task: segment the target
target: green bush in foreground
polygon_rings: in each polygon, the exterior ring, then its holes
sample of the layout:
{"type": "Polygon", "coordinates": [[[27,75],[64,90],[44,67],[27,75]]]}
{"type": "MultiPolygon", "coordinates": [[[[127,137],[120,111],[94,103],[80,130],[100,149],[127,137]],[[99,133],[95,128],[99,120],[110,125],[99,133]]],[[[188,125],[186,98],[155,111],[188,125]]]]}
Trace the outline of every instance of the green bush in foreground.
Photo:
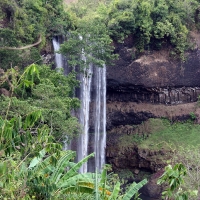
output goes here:
{"type": "MultiPolygon", "coordinates": [[[[44,118],[42,114],[42,109],[38,108],[23,115],[12,110],[14,113],[14,118],[9,113],[13,100],[12,96],[18,87],[21,87],[25,89],[24,94],[28,95],[27,89],[33,90],[35,82],[41,79],[39,75],[39,71],[36,65],[30,65],[21,76],[16,75],[16,71],[13,69],[7,72],[13,76],[11,90],[11,96],[8,100],[7,110],[5,112],[0,118],[0,198],[5,199],[22,200],[35,199],[39,200],[46,199],[89,199],[94,199],[113,200],[117,199],[128,200],[138,192],[138,190],[148,181],[144,180],[137,184],[133,183],[124,195],[119,195],[120,189],[120,183],[117,182],[112,192],[107,184],[107,173],[105,168],[101,174],[93,173],[89,173],[79,174],[78,171],[82,164],[86,162],[91,157],[95,155],[93,153],[77,163],[73,163],[76,153],[72,151],[63,151],[61,145],[55,141],[55,139],[52,134],[53,130],[53,127],[44,122],[44,118]]],[[[1,78],[1,84],[6,84],[5,74],[1,78]]]]}
{"type": "Polygon", "coordinates": [[[162,194],[164,199],[186,200],[190,199],[189,198],[189,196],[193,198],[197,198],[198,190],[189,190],[186,188],[183,189],[182,185],[184,184],[184,177],[186,176],[187,172],[186,167],[182,164],[180,163],[173,166],[169,165],[165,168],[165,172],[164,173],[159,179],[157,183],[159,184],[163,184],[163,183],[167,184],[167,188],[162,194]]]}

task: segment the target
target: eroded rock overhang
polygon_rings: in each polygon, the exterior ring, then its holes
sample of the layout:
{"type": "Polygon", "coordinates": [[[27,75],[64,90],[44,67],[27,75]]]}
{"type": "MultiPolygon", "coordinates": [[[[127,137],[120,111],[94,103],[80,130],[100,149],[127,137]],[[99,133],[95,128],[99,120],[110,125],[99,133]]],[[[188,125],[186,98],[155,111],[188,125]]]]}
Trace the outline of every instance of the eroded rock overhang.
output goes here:
{"type": "Polygon", "coordinates": [[[133,39],[130,35],[122,44],[115,43],[115,51],[119,56],[112,66],[107,66],[107,101],[120,101],[143,102],[150,103],[173,104],[179,104],[183,103],[196,102],[200,93],[200,51],[198,41],[198,37],[196,40],[195,49],[187,52],[185,55],[185,61],[175,60],[170,57],[170,50],[166,49],[158,51],[146,51],[140,55],[135,59],[136,55],[136,51],[133,45],[134,43],[133,39]]]}

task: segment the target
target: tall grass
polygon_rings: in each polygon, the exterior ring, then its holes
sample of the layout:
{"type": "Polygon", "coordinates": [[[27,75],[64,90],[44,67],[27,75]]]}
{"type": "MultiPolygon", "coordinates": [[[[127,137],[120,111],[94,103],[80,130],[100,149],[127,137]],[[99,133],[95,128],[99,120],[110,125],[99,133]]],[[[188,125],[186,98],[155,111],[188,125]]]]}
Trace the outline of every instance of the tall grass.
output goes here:
{"type": "Polygon", "coordinates": [[[183,123],[179,122],[172,124],[167,120],[163,119],[151,119],[149,129],[152,129],[150,133],[149,133],[147,129],[147,137],[140,143],[140,147],[146,148],[157,149],[169,147],[175,148],[179,146],[196,146],[199,144],[200,138],[200,125],[196,124],[195,124],[191,121],[190,121],[183,123]]]}

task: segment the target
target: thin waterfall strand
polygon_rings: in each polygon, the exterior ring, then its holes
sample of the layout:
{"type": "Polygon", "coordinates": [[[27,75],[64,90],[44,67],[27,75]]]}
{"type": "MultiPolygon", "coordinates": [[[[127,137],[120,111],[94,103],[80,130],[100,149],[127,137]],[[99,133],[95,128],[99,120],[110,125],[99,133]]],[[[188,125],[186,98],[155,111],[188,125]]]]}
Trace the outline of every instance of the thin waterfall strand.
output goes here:
{"type": "Polygon", "coordinates": [[[106,66],[105,66],[102,68],[97,67],[95,70],[96,80],[94,81],[96,93],[95,100],[95,140],[94,144],[95,160],[95,171],[96,169],[99,173],[101,171],[103,166],[105,163],[105,158],[106,138],[106,66]]]}
{"type": "MultiPolygon", "coordinates": [[[[89,68],[84,69],[84,73],[82,74],[80,79],[82,84],[81,85],[81,93],[80,97],[81,103],[80,117],[79,117],[83,130],[83,132],[80,136],[78,142],[78,161],[82,160],[82,159],[88,155],[88,145],[89,135],[88,131],[89,129],[89,118],[90,98],[91,89],[92,71],[92,65],[89,65],[89,68]]],[[[79,171],[80,173],[84,173],[88,171],[87,167],[87,163],[84,163],[80,169],[79,171]]]]}
{"type": "MultiPolygon", "coordinates": [[[[55,60],[56,68],[62,68],[63,66],[63,58],[62,54],[56,53],[55,54],[55,60]]],[[[53,41],[54,52],[59,51],[60,47],[60,45],[59,41],[56,40],[56,38],[53,38],[53,39],[52,43],[53,41]]]]}

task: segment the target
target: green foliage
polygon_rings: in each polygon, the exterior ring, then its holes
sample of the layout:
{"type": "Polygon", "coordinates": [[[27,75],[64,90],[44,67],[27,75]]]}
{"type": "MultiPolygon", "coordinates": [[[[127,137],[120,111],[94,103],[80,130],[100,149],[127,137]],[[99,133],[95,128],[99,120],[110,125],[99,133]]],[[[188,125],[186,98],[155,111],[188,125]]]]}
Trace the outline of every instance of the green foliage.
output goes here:
{"type": "Polygon", "coordinates": [[[8,69],[12,67],[19,66],[23,66],[23,67],[35,62],[36,62],[39,64],[41,64],[41,57],[39,52],[37,48],[33,47],[31,49],[23,50],[4,50],[0,49],[0,68],[4,69],[8,69]]]}
{"type": "MultiPolygon", "coordinates": [[[[62,151],[60,143],[55,143],[55,139],[63,141],[65,137],[72,138],[79,130],[77,119],[71,116],[71,110],[76,108],[80,105],[78,99],[72,97],[74,89],[78,84],[75,80],[75,74],[71,73],[66,78],[63,74],[51,70],[45,66],[39,66],[32,64],[21,74],[17,67],[13,68],[11,67],[20,64],[23,68],[26,64],[37,62],[40,58],[38,49],[34,48],[24,51],[17,51],[7,50],[0,48],[1,68],[5,69],[12,68],[4,72],[0,79],[1,87],[10,90],[10,97],[1,96],[0,107],[1,105],[0,132],[0,198],[7,199],[94,199],[94,196],[100,199],[130,199],[146,182],[146,180],[138,184],[133,183],[125,195],[118,195],[120,190],[120,185],[119,181],[114,187],[113,193],[109,191],[109,185],[107,185],[107,174],[105,169],[101,175],[88,173],[84,174],[78,174],[78,170],[83,163],[87,161],[91,154],[78,163],[72,161],[76,153],[69,151],[62,151]]],[[[51,34],[58,35],[66,33],[68,28],[74,29],[74,25],[76,24],[76,30],[70,30],[68,43],[63,44],[62,51],[70,56],[69,62],[72,67],[78,66],[87,68],[89,64],[94,63],[95,65],[102,66],[113,58],[112,53],[111,41],[107,27],[104,14],[106,11],[105,7],[102,3],[97,13],[82,12],[82,18],[78,20],[74,14],[64,12],[61,0],[38,0],[34,1],[28,0],[2,0],[0,3],[1,8],[0,19],[6,22],[0,30],[1,41],[0,46],[17,47],[35,42],[39,34],[44,38],[44,34],[51,34]],[[83,50],[86,60],[79,59],[82,54],[83,57],[83,50]],[[75,42],[81,35],[82,39],[75,42]],[[76,18],[76,23],[72,22],[76,18]]],[[[123,22],[127,19],[125,14],[123,22]]],[[[99,5],[95,0],[95,5],[99,5]]]]}
{"type": "MultiPolygon", "coordinates": [[[[0,17],[2,21],[2,26],[0,29],[0,67],[5,69],[14,66],[19,66],[24,67],[39,60],[41,60],[40,53],[41,48],[45,45],[45,37],[46,35],[50,40],[53,35],[61,35],[67,32],[68,29],[74,27],[74,22],[73,22],[69,13],[65,12],[62,0],[53,0],[49,1],[43,0],[11,0],[13,1],[2,0],[0,4],[0,17]],[[39,48],[30,49],[26,50],[9,50],[1,49],[1,47],[15,47],[24,46],[28,44],[31,44],[37,41],[39,35],[43,36],[42,37],[42,42],[39,48]]],[[[0,25],[1,27],[1,20],[0,25]]]]}
{"type": "MultiPolygon", "coordinates": [[[[72,160],[75,156],[75,152],[67,151],[61,151],[59,144],[46,143],[45,148],[38,151],[39,149],[38,145],[43,143],[35,141],[41,136],[35,134],[34,138],[26,138],[26,142],[30,145],[31,142],[33,148],[29,150],[29,154],[24,155],[24,152],[19,153],[16,149],[12,153],[11,151],[11,156],[4,155],[4,149],[0,151],[1,153],[0,177],[1,177],[0,185],[1,197],[13,199],[31,199],[31,197],[38,199],[60,199],[60,196],[64,197],[64,194],[69,194],[74,192],[79,193],[92,193],[93,189],[88,189],[88,184],[93,183],[94,181],[94,175],[89,173],[85,174],[78,174],[78,170],[82,164],[88,160],[93,154],[89,155],[77,164],[73,163],[72,160]],[[38,147],[36,152],[34,149],[33,144],[38,147]],[[23,156],[26,156],[23,160],[23,156]],[[30,158],[34,158],[31,161],[30,158]],[[50,149],[48,146],[50,145],[50,149]]],[[[46,132],[42,132],[43,136],[46,132]]],[[[3,134],[6,136],[6,133],[3,134]]],[[[24,146],[21,148],[25,148],[24,146]]]]}
{"type": "Polygon", "coordinates": [[[52,1],[37,0],[33,1],[29,0],[21,0],[17,1],[13,0],[14,1],[4,1],[0,6],[4,10],[5,14],[5,20],[9,20],[5,28],[8,27],[10,31],[14,33],[17,40],[22,44],[33,43],[39,34],[45,34],[47,30],[47,32],[53,31],[61,34],[68,27],[70,27],[70,17],[64,10],[63,4],[61,0],[50,0],[52,1]],[[65,21],[65,23],[61,23],[61,21],[65,21]]]}
{"type": "Polygon", "coordinates": [[[0,117],[0,136],[1,140],[0,151],[2,150],[4,151],[6,155],[11,154],[15,151],[17,150],[21,152],[26,156],[32,147],[32,151],[36,151],[39,149],[43,148],[44,143],[48,144],[52,139],[52,138],[49,134],[50,131],[47,126],[43,126],[39,128],[32,128],[35,124],[41,117],[41,111],[37,111],[33,112],[24,117],[24,121],[21,117],[16,117],[12,118],[9,120],[4,120],[0,117]],[[37,134],[37,139],[34,139],[34,134],[37,134]],[[33,142],[26,143],[27,139],[28,139],[33,142]],[[38,144],[37,146],[33,145],[33,143],[38,144]]]}
{"type": "Polygon", "coordinates": [[[6,157],[0,165],[0,175],[1,179],[0,184],[1,197],[13,199],[61,199],[65,198],[74,199],[78,197],[81,199],[92,199],[117,200],[115,199],[129,200],[147,182],[146,179],[137,184],[133,183],[125,195],[119,195],[120,187],[119,181],[115,186],[113,192],[110,192],[107,183],[107,174],[105,169],[101,175],[92,173],[78,174],[78,170],[82,164],[95,154],[89,155],[77,164],[72,161],[75,156],[75,152],[69,151],[62,151],[58,154],[47,154],[46,149],[42,149],[38,154],[36,158],[30,155],[31,160],[26,157],[21,162],[14,154],[13,157],[6,157]],[[15,185],[11,184],[15,183],[15,185]]]}
{"type": "Polygon", "coordinates": [[[131,178],[135,177],[134,176],[134,175],[129,169],[125,169],[117,172],[119,176],[119,177],[121,180],[122,182],[125,178],[125,180],[131,178]]]}
{"type": "MultiPolygon", "coordinates": [[[[33,92],[37,86],[44,83],[48,86],[54,87],[63,86],[66,91],[59,91],[60,98],[72,95],[71,87],[77,84],[72,74],[73,80],[69,79],[58,73],[50,73],[50,69],[44,66],[41,70],[39,66],[33,64],[25,69],[22,75],[15,69],[11,69],[4,73],[0,80],[1,85],[7,81],[11,91],[11,98],[7,98],[2,96],[3,102],[6,108],[1,114],[0,121],[0,198],[3,199],[63,199],[97,199],[112,200],[116,199],[129,200],[147,181],[145,180],[137,184],[133,183],[125,194],[119,196],[120,185],[119,181],[114,187],[113,193],[109,191],[109,185],[107,185],[107,172],[105,168],[101,175],[90,173],[79,174],[77,170],[91,157],[95,154],[89,155],[79,162],[74,164],[75,152],[61,150],[62,146],[58,143],[54,143],[55,139],[52,134],[55,128],[52,124],[49,126],[42,114],[45,113],[43,108],[35,105],[35,110],[28,104],[30,110],[26,110],[22,111],[23,107],[27,104],[26,97],[29,101],[31,97],[35,97],[34,101],[38,101],[33,92]],[[12,96],[13,94],[22,96],[20,100],[12,96]],[[18,107],[20,101],[22,101],[21,107],[18,107]],[[43,82],[45,78],[48,80],[43,82]]],[[[47,87],[43,92],[42,98],[40,100],[40,105],[43,98],[47,104],[47,97],[53,99],[52,91],[47,87]]],[[[69,105],[68,109],[72,108],[69,105]]]]}
{"type": "Polygon", "coordinates": [[[138,193],[138,190],[142,187],[147,183],[147,180],[145,179],[142,181],[138,183],[133,182],[126,190],[123,194],[120,194],[120,182],[118,181],[114,184],[113,191],[111,192],[109,191],[110,185],[107,185],[107,183],[111,183],[108,181],[107,170],[105,167],[101,174],[101,179],[99,183],[96,182],[96,198],[94,199],[101,200],[99,199],[118,200],[130,200],[135,194],[137,197],[138,193]],[[101,192],[98,191],[100,190],[101,192]]]}
{"type": "Polygon", "coordinates": [[[109,19],[108,24],[108,29],[109,27],[111,37],[119,39],[121,39],[126,35],[131,33],[135,31],[135,17],[136,17],[132,11],[136,6],[136,4],[129,0],[130,1],[112,1],[111,5],[109,9],[108,15],[109,19]]]}
{"type": "Polygon", "coordinates": [[[195,195],[193,196],[197,196],[197,192],[199,191],[190,191],[184,190],[182,189],[182,185],[184,182],[184,178],[186,175],[186,169],[184,165],[180,163],[178,164],[177,164],[173,167],[170,165],[167,166],[164,173],[159,179],[157,183],[160,184],[167,183],[169,186],[169,188],[168,188],[162,193],[163,197],[166,197],[166,199],[172,199],[170,198],[177,200],[188,200],[188,198],[191,193],[195,195]]]}
{"type": "Polygon", "coordinates": [[[147,180],[145,179],[139,182],[140,183],[135,183],[131,184],[128,190],[123,197],[123,199],[121,200],[128,200],[132,198],[136,193],[137,195],[138,190],[142,187],[147,183],[147,180]]]}
{"type": "MultiPolygon", "coordinates": [[[[88,56],[88,61],[96,61],[98,65],[102,65],[104,59],[105,62],[114,58],[111,55],[112,49],[110,45],[111,41],[109,37],[115,40],[121,40],[125,37],[130,34],[134,37],[135,45],[138,51],[142,51],[145,49],[159,49],[167,45],[172,47],[171,55],[175,56],[177,55],[184,61],[184,52],[188,47],[188,31],[199,26],[199,21],[198,12],[199,2],[195,0],[167,1],[169,0],[109,0],[100,1],[88,0],[80,0],[76,3],[64,9],[62,0],[52,0],[48,1],[44,0],[14,0],[10,1],[6,0],[2,0],[0,4],[0,18],[4,27],[0,29],[0,46],[17,47],[34,43],[37,39],[39,35],[42,35],[42,42],[39,49],[29,50],[24,51],[4,50],[0,48],[0,67],[5,69],[14,66],[26,66],[41,59],[39,53],[40,49],[45,45],[45,35],[49,39],[55,35],[65,35],[68,33],[69,44],[65,44],[62,51],[69,56],[69,60],[75,60],[71,54],[78,52],[72,48],[77,47],[81,51],[83,46],[85,51],[93,51],[93,55],[88,56]],[[78,39],[78,35],[84,37],[82,42],[78,39]]],[[[71,66],[75,65],[74,61],[71,66]]]]}
{"type": "Polygon", "coordinates": [[[73,31],[69,32],[67,37],[68,39],[65,43],[61,45],[61,52],[66,55],[68,60],[69,66],[73,68],[78,65],[81,69],[88,68],[88,67],[91,63],[97,66],[103,67],[105,63],[109,63],[115,56],[111,54],[112,50],[113,50],[111,46],[110,47],[111,40],[109,37],[107,28],[106,27],[104,22],[101,18],[101,17],[97,15],[98,16],[88,16],[80,20],[77,27],[76,31],[73,31]]]}
{"type": "Polygon", "coordinates": [[[136,39],[136,46],[139,51],[142,51],[147,44],[155,48],[162,45],[162,43],[169,42],[174,48],[176,53],[180,55],[183,60],[183,53],[187,46],[187,41],[188,29],[185,27],[194,24],[194,17],[196,1],[191,2],[185,1],[172,1],[160,0],[150,1],[146,0],[134,1],[125,1],[121,0],[117,1],[112,1],[109,12],[108,17],[108,27],[111,32],[111,38],[120,38],[132,33],[136,39]],[[186,18],[189,14],[190,19],[186,18]]]}
{"type": "Polygon", "coordinates": [[[120,182],[116,182],[118,183],[116,184],[112,193],[110,197],[109,196],[109,200],[116,199],[117,199],[119,193],[120,187],[120,182]]]}
{"type": "Polygon", "coordinates": [[[198,145],[200,126],[192,121],[184,122],[185,123],[176,122],[172,124],[171,123],[170,121],[163,119],[164,120],[158,119],[151,119],[149,124],[147,130],[144,130],[144,132],[147,137],[140,143],[140,147],[153,149],[166,148],[168,149],[170,145],[173,149],[175,149],[179,146],[186,146],[184,147],[191,146],[198,146],[198,145]],[[149,132],[148,129],[153,129],[149,132]]]}
{"type": "MultiPolygon", "coordinates": [[[[80,188],[81,193],[86,193],[83,185],[78,185],[83,182],[86,184],[88,179],[85,177],[93,177],[89,174],[82,175],[78,174],[78,170],[83,163],[86,162],[91,155],[76,164],[70,161],[76,156],[74,152],[66,151],[61,151],[62,146],[58,143],[54,143],[54,138],[52,135],[52,127],[48,127],[44,122],[44,118],[42,116],[42,109],[38,108],[30,112],[25,111],[24,116],[19,112],[12,111],[13,102],[15,103],[14,98],[12,97],[6,99],[8,100],[6,109],[4,114],[1,115],[5,118],[0,117],[0,158],[1,162],[0,167],[0,184],[1,198],[18,199],[30,199],[34,198],[39,199],[46,199],[59,198],[60,195],[76,191],[77,192],[80,188]],[[10,116],[15,115],[15,118],[10,116]]],[[[15,69],[8,70],[1,78],[1,84],[5,83],[8,76],[11,76],[10,83],[10,90],[15,93],[17,89],[22,88],[28,97],[27,89],[33,90],[36,83],[41,81],[38,66],[34,65],[30,65],[21,76],[15,69]]],[[[59,86],[64,80],[61,75],[60,83],[57,83],[59,76],[53,76],[52,81],[59,86]]],[[[68,87],[67,95],[71,94],[68,87]]],[[[68,83],[75,84],[70,79],[68,83]]],[[[48,76],[49,69],[45,68],[48,76]]]]}
{"type": "Polygon", "coordinates": [[[94,180],[94,174],[89,173],[83,174],[78,174],[78,170],[83,163],[87,161],[90,157],[95,155],[91,154],[78,163],[76,164],[71,161],[75,156],[75,152],[69,151],[62,151],[60,156],[51,155],[44,159],[41,158],[46,154],[43,154],[38,160],[38,157],[34,158],[31,162],[28,168],[30,171],[27,184],[31,189],[29,194],[36,197],[36,199],[50,199],[54,198],[60,199],[61,193],[63,198],[65,194],[74,192],[79,193],[92,193],[93,189],[88,187],[88,185],[93,184],[94,180]]]}
{"type": "Polygon", "coordinates": [[[198,27],[198,10],[199,2],[196,0],[183,0],[179,1],[157,0],[115,0],[99,2],[100,1],[83,0],[79,0],[77,4],[72,4],[71,9],[72,13],[75,13],[77,20],[87,18],[85,17],[99,15],[105,23],[108,31],[109,36],[113,39],[122,41],[126,36],[131,34],[134,37],[135,45],[138,51],[142,51],[150,47],[152,49],[159,49],[167,45],[173,48],[172,54],[177,55],[184,61],[184,52],[188,47],[188,32],[197,25],[198,27]],[[195,22],[195,17],[196,19],[196,25],[195,22]]]}
{"type": "Polygon", "coordinates": [[[190,114],[191,120],[195,121],[197,117],[196,116],[194,112],[191,112],[190,114]]]}
{"type": "Polygon", "coordinates": [[[200,149],[199,145],[197,146],[191,146],[185,147],[187,146],[182,147],[182,146],[178,148],[178,150],[173,154],[172,163],[176,163],[180,162],[185,166],[186,170],[186,175],[184,178],[184,183],[182,186],[183,190],[185,190],[190,191],[189,195],[189,199],[194,200],[199,199],[200,195],[199,190],[200,192],[200,176],[199,172],[200,158],[200,149]],[[198,190],[198,198],[194,195],[196,190],[197,192],[198,190]]]}
{"type": "MultiPolygon", "coordinates": [[[[76,118],[71,116],[71,110],[79,107],[79,101],[77,98],[73,98],[74,87],[75,87],[79,84],[75,79],[75,74],[72,73],[65,77],[61,72],[52,71],[48,66],[39,66],[34,64],[26,68],[22,76],[18,71],[14,70],[12,74],[10,70],[7,71],[7,74],[12,76],[11,83],[16,86],[13,91],[15,96],[10,98],[2,96],[1,99],[0,104],[2,108],[0,112],[1,115],[6,115],[7,110],[7,106],[9,103],[9,110],[7,114],[9,119],[13,117],[24,116],[28,113],[40,110],[42,113],[43,119],[42,124],[46,124],[52,129],[51,132],[56,138],[57,140],[61,142],[65,140],[69,140],[79,134],[80,127],[76,118]],[[15,76],[13,75],[15,72],[15,76]]],[[[8,84],[7,87],[11,87],[8,84]]],[[[8,88],[11,90],[13,88],[8,88]]]]}
{"type": "Polygon", "coordinates": [[[36,128],[35,125],[39,121],[41,120],[41,111],[36,111],[38,112],[33,112],[26,115],[24,121],[21,116],[13,118],[9,120],[0,118],[0,164],[0,188],[1,198],[16,199],[26,199],[25,197],[31,199],[29,195],[27,196],[28,189],[27,184],[27,179],[30,174],[26,165],[30,158],[34,156],[39,156],[38,158],[45,154],[44,152],[51,154],[59,155],[61,150],[61,145],[54,143],[54,140],[50,133],[50,129],[45,125],[36,128]]]}

